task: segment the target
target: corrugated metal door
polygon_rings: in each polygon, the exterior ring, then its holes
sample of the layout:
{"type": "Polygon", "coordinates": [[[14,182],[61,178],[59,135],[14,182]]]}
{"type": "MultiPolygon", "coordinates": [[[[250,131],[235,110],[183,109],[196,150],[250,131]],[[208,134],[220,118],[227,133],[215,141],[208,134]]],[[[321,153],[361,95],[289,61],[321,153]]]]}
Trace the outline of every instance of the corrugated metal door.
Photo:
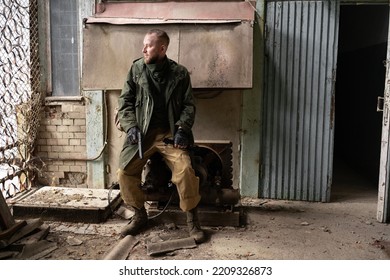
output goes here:
{"type": "Polygon", "coordinates": [[[389,203],[390,199],[390,188],[389,186],[390,182],[389,178],[390,174],[390,151],[389,147],[390,139],[389,127],[390,117],[390,22],[389,25],[389,30],[387,51],[385,87],[384,98],[383,118],[382,125],[381,155],[380,160],[380,169],[379,180],[378,193],[377,216],[377,220],[380,222],[390,222],[390,207],[389,203]]]}
{"type": "Polygon", "coordinates": [[[332,172],[333,148],[333,111],[334,89],[337,55],[339,11],[339,0],[335,1],[267,1],[266,12],[266,40],[265,53],[266,57],[263,120],[262,155],[261,182],[259,193],[262,198],[314,201],[329,202],[332,172]]]}

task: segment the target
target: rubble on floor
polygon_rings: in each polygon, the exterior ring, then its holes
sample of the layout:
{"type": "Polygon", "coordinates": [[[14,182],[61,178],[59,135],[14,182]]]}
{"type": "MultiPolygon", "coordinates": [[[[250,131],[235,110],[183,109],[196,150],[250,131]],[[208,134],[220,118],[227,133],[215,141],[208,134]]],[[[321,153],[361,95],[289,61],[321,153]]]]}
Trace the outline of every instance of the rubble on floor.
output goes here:
{"type": "Polygon", "coordinates": [[[38,259],[48,254],[57,249],[57,244],[49,241],[45,240],[50,230],[50,227],[46,226],[40,218],[21,220],[15,220],[3,196],[0,194],[0,259],[21,259],[25,260],[32,259],[38,259]]]}
{"type": "MultiPolygon", "coordinates": [[[[52,241],[46,240],[50,230],[50,226],[44,224],[44,220],[58,221],[81,222],[86,223],[84,226],[77,229],[79,233],[84,234],[89,230],[93,232],[93,226],[90,227],[91,223],[97,223],[106,221],[108,217],[112,215],[113,211],[121,202],[119,190],[111,190],[71,188],[51,187],[43,187],[23,192],[7,201],[0,194],[0,259],[39,259],[44,257],[58,248],[57,243],[52,241]]],[[[67,242],[71,246],[77,246],[81,241],[71,237],[67,242]]],[[[123,213],[129,215],[128,211],[122,211],[123,213]]]]}

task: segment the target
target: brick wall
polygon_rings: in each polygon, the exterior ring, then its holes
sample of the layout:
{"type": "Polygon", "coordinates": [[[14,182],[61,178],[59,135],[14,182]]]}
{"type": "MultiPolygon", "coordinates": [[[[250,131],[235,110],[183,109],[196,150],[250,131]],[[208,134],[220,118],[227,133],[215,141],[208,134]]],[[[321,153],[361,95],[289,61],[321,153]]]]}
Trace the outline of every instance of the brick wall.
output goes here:
{"type": "Polygon", "coordinates": [[[68,104],[64,103],[45,106],[41,121],[35,152],[35,156],[41,158],[44,164],[40,168],[38,179],[39,184],[55,186],[86,187],[87,177],[86,144],[86,113],[84,104],[68,104]]]}

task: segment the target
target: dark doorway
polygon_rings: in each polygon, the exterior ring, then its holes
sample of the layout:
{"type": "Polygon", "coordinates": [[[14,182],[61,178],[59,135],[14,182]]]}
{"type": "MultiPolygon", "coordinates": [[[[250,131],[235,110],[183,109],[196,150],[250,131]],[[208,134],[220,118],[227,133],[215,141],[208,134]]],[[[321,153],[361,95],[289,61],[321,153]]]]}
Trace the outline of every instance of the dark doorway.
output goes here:
{"type": "Polygon", "coordinates": [[[376,111],[377,101],[377,96],[383,96],[386,69],[383,63],[386,59],[389,16],[389,7],[385,5],[341,5],[340,12],[339,39],[335,101],[335,124],[333,180],[331,197],[331,201],[337,200],[342,196],[347,199],[365,192],[376,193],[378,186],[381,139],[382,113],[376,111]]]}

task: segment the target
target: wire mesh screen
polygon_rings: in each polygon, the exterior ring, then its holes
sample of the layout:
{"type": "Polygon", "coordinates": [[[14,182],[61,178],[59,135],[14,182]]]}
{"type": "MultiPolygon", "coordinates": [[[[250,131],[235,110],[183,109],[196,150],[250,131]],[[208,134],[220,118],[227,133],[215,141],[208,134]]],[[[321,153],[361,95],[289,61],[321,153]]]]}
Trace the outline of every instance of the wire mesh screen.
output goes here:
{"type": "Polygon", "coordinates": [[[41,96],[39,89],[40,74],[39,69],[38,7],[37,0],[0,0],[0,128],[0,186],[2,193],[6,198],[31,187],[31,183],[35,173],[33,161],[31,157],[34,147],[37,132],[40,121],[40,115],[42,107],[41,96]]]}

